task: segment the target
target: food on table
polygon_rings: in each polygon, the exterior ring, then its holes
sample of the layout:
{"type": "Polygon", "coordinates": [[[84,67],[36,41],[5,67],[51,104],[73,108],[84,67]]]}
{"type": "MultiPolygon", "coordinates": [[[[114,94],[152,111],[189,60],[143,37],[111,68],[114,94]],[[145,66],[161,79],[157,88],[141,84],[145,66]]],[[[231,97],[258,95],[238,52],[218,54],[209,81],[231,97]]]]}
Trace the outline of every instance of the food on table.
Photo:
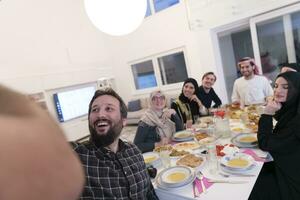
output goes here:
{"type": "Polygon", "coordinates": [[[239,142],[246,143],[250,143],[257,142],[257,138],[254,136],[244,136],[246,137],[241,137],[239,140],[239,142]]]}
{"type": "Polygon", "coordinates": [[[196,149],[200,147],[199,144],[198,144],[195,142],[184,142],[182,143],[178,143],[173,146],[174,149],[179,150],[192,150],[196,149]]]}
{"type": "Polygon", "coordinates": [[[260,116],[259,114],[252,112],[250,112],[252,113],[248,112],[248,118],[250,122],[252,122],[256,124],[258,124],[258,123],[260,116]]]}
{"type": "Polygon", "coordinates": [[[208,126],[208,124],[206,123],[201,122],[201,123],[197,125],[197,127],[202,128],[207,128],[208,126]]]}
{"type": "Polygon", "coordinates": [[[243,114],[243,111],[241,110],[235,110],[237,111],[232,111],[229,113],[229,117],[232,119],[240,119],[242,114],[243,114]]]}
{"type": "Polygon", "coordinates": [[[186,166],[194,168],[200,166],[203,161],[203,158],[195,156],[194,154],[189,154],[185,156],[178,160],[176,163],[178,165],[186,166]]]}
{"type": "Polygon", "coordinates": [[[199,132],[194,135],[194,136],[198,141],[208,137],[210,136],[206,133],[199,132]]]}
{"type": "Polygon", "coordinates": [[[167,177],[167,179],[171,182],[180,182],[187,178],[186,174],[182,172],[176,172],[169,174],[167,177]]]}
{"type": "Polygon", "coordinates": [[[185,155],[189,154],[189,152],[182,150],[183,151],[179,151],[175,149],[174,148],[170,154],[171,157],[176,157],[185,155]]]}
{"type": "Polygon", "coordinates": [[[153,155],[153,156],[144,157],[144,160],[146,164],[147,164],[151,163],[157,159],[157,157],[153,155]]]}
{"type": "Polygon", "coordinates": [[[221,156],[233,154],[239,152],[239,148],[232,144],[226,144],[224,145],[216,145],[216,150],[217,156],[221,156]]]}
{"type": "Polygon", "coordinates": [[[239,127],[235,127],[231,129],[232,131],[237,132],[242,132],[243,130],[243,128],[239,127]]]}
{"type": "Polygon", "coordinates": [[[250,122],[245,125],[245,126],[250,129],[251,129],[252,132],[257,132],[258,130],[258,125],[257,124],[253,122],[250,122]]]}
{"type": "Polygon", "coordinates": [[[167,145],[163,146],[155,147],[154,151],[156,152],[167,151],[171,151],[173,149],[171,145],[167,145]]]}
{"type": "Polygon", "coordinates": [[[249,162],[247,160],[240,158],[236,158],[229,160],[227,164],[229,167],[236,167],[243,168],[249,165],[249,162]]]}
{"type": "Polygon", "coordinates": [[[200,119],[201,123],[212,124],[213,122],[213,117],[207,116],[209,117],[201,117],[200,119]]]}
{"type": "Polygon", "coordinates": [[[191,132],[185,131],[177,133],[173,136],[176,138],[186,138],[191,136],[191,132]]]}
{"type": "Polygon", "coordinates": [[[247,108],[248,113],[250,111],[254,112],[252,111],[256,112],[257,108],[257,105],[249,105],[247,108]]]}
{"type": "Polygon", "coordinates": [[[229,104],[225,106],[231,111],[240,110],[240,104],[238,103],[234,104],[229,104]]]}

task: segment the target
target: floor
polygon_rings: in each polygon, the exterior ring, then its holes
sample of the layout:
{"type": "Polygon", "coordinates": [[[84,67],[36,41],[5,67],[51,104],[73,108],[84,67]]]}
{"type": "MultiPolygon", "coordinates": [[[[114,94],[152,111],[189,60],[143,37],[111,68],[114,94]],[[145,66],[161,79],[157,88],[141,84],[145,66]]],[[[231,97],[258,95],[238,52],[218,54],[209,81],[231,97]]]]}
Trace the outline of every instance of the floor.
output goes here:
{"type": "Polygon", "coordinates": [[[121,139],[128,142],[133,142],[133,138],[134,139],[137,127],[138,126],[131,125],[129,126],[125,126],[122,131],[121,134],[121,139]]]}

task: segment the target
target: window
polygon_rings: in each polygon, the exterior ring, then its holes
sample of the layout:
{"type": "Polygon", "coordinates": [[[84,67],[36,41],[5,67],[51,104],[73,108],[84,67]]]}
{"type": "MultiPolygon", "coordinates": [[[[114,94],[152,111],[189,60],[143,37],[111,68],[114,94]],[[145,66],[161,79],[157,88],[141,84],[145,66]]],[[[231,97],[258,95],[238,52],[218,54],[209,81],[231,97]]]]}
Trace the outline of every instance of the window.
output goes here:
{"type": "Polygon", "coordinates": [[[172,6],[180,2],[178,1],[180,0],[153,0],[155,11],[156,12],[158,12],[162,10],[172,6]]]}
{"type": "Polygon", "coordinates": [[[168,8],[179,3],[181,1],[177,0],[147,0],[147,9],[145,17],[147,17],[154,13],[155,13],[168,8]]]}
{"type": "Polygon", "coordinates": [[[221,54],[221,59],[223,66],[223,71],[225,83],[226,87],[227,95],[230,99],[232,92],[234,82],[237,78],[241,76],[239,71],[237,67],[237,63],[241,58],[246,57],[254,57],[253,51],[250,30],[248,26],[247,27],[243,27],[228,31],[221,33],[219,33],[218,38],[219,45],[221,54]]]}
{"type": "Polygon", "coordinates": [[[145,17],[147,17],[151,15],[152,14],[150,5],[149,1],[151,0],[147,0],[147,8],[145,17]]]}
{"type": "Polygon", "coordinates": [[[134,78],[134,81],[136,89],[143,89],[147,88],[156,87],[157,85],[157,84],[154,72],[152,60],[149,60],[147,61],[132,65],[132,70],[134,78]]]}
{"type": "Polygon", "coordinates": [[[161,56],[154,56],[149,60],[137,63],[131,65],[135,87],[136,90],[140,90],[148,88],[153,88],[159,86],[164,86],[182,82],[188,77],[185,59],[183,50],[178,52],[175,52],[167,55],[161,56]]]}
{"type": "Polygon", "coordinates": [[[233,84],[235,80],[239,75],[236,66],[238,60],[243,57],[254,57],[256,64],[260,67],[260,72],[270,80],[270,82],[274,82],[275,78],[280,73],[279,65],[286,62],[292,63],[296,62],[300,62],[300,4],[294,5],[273,11],[245,20],[222,27],[216,29],[215,41],[215,45],[220,53],[217,57],[217,63],[220,63],[222,68],[219,69],[223,71],[224,76],[224,80],[227,92],[227,97],[230,102],[233,84]]]}
{"type": "Polygon", "coordinates": [[[283,18],[279,17],[274,19],[268,20],[257,24],[257,33],[259,49],[262,69],[263,74],[270,80],[275,80],[276,76],[280,73],[279,64],[288,62],[286,45],[284,29],[283,22],[283,18]]]}
{"type": "Polygon", "coordinates": [[[300,12],[299,12],[292,14],[292,24],[294,40],[294,44],[295,48],[296,56],[297,63],[300,63],[300,12]]]}
{"type": "Polygon", "coordinates": [[[175,83],[179,82],[183,82],[187,77],[186,65],[185,63],[184,56],[183,52],[179,52],[171,55],[160,57],[158,59],[159,66],[160,72],[162,76],[161,77],[162,83],[163,85],[175,83]]]}

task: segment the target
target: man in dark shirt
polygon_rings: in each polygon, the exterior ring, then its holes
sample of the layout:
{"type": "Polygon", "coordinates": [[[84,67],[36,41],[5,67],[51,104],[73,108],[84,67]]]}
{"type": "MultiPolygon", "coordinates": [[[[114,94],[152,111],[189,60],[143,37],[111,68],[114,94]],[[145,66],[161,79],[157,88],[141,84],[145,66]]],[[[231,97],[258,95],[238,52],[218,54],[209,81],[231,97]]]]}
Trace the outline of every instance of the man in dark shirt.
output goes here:
{"type": "Polygon", "coordinates": [[[74,149],[78,154],[85,169],[86,177],[86,183],[82,195],[80,199],[100,200],[101,199],[105,200],[114,199],[122,200],[129,199],[137,200],[146,199],[158,199],[155,193],[142,156],[140,152],[136,146],[125,142],[119,139],[121,131],[124,125],[127,115],[127,108],[120,96],[116,92],[110,89],[96,91],[90,103],[89,108],[88,116],[90,135],[89,141],[82,143],[72,143],[74,149]]]}
{"type": "Polygon", "coordinates": [[[215,108],[219,107],[222,103],[220,99],[212,87],[214,84],[216,80],[216,77],[214,73],[212,72],[206,72],[202,77],[202,84],[199,88],[197,96],[201,101],[204,106],[208,109],[212,107],[214,108],[215,108]],[[214,105],[212,106],[212,102],[214,102],[214,105]]]}

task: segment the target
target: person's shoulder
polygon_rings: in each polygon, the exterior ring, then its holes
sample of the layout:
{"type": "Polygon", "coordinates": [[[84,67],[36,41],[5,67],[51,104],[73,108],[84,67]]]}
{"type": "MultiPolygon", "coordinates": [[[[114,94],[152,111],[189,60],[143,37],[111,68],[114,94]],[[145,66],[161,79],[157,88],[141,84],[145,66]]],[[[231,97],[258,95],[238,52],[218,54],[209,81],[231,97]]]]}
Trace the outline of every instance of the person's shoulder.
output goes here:
{"type": "Polygon", "coordinates": [[[70,142],[70,144],[74,151],[78,153],[84,153],[89,151],[90,142],[88,141],[82,142],[78,142],[72,141],[74,142],[70,142]]]}
{"type": "Polygon", "coordinates": [[[239,84],[240,82],[244,82],[244,80],[245,80],[243,76],[238,78],[234,81],[234,84],[239,84]]]}
{"type": "Polygon", "coordinates": [[[254,75],[255,79],[266,80],[267,81],[268,80],[265,76],[261,75],[255,75],[255,77],[254,75]]]}
{"type": "Polygon", "coordinates": [[[125,141],[122,140],[122,143],[126,146],[125,150],[129,150],[135,152],[135,154],[141,154],[141,151],[140,150],[135,144],[125,141]]]}
{"type": "Polygon", "coordinates": [[[138,127],[148,128],[153,127],[151,126],[145,122],[141,120],[140,120],[138,124],[138,127]]]}

